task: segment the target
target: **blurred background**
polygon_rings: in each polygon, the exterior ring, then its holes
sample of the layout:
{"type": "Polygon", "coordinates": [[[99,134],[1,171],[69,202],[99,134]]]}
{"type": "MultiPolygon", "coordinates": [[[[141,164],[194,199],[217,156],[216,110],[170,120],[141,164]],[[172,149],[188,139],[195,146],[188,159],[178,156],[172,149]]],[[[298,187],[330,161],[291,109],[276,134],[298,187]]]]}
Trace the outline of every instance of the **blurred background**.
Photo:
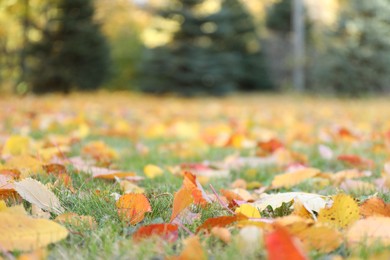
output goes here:
{"type": "Polygon", "coordinates": [[[302,92],[331,95],[357,96],[390,93],[390,0],[159,0],[0,0],[0,93],[17,93],[15,94],[82,91],[90,91],[99,89],[140,91],[156,94],[176,94],[184,96],[207,95],[225,95],[231,93],[254,91],[281,92],[302,92]]]}

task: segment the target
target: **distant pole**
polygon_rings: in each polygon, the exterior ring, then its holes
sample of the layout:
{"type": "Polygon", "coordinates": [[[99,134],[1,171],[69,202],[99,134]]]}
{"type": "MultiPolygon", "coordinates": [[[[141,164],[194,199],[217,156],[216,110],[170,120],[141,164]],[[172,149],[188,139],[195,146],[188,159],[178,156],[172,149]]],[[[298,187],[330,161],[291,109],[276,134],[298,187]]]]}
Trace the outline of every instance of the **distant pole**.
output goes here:
{"type": "Polygon", "coordinates": [[[293,0],[293,13],[292,17],[293,29],[293,53],[294,57],[293,74],[293,82],[295,91],[299,92],[303,92],[305,89],[305,73],[304,69],[305,57],[305,30],[304,25],[305,27],[304,20],[305,22],[304,5],[303,0],[293,0]]]}

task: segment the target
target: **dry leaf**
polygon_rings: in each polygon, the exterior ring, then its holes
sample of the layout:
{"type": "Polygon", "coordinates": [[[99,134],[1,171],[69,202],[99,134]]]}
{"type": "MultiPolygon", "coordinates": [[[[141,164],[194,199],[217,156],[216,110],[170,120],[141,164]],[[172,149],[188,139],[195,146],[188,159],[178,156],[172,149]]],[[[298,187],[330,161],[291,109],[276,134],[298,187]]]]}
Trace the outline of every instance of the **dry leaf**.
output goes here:
{"type": "Polygon", "coordinates": [[[15,169],[19,170],[21,174],[21,178],[30,177],[28,176],[39,174],[37,173],[43,172],[42,165],[42,163],[37,159],[31,156],[27,155],[22,155],[20,156],[14,156],[7,160],[4,166],[9,169],[15,169]]]}
{"type": "Polygon", "coordinates": [[[231,240],[231,235],[230,231],[226,228],[222,227],[213,227],[211,230],[211,234],[216,237],[228,244],[231,240]]]}
{"type": "Polygon", "coordinates": [[[140,227],[133,235],[132,237],[135,241],[139,241],[143,239],[148,238],[155,236],[157,236],[165,241],[171,242],[175,242],[178,238],[178,226],[173,224],[162,223],[160,224],[153,224],[145,226],[140,227]]]}
{"type": "Polygon", "coordinates": [[[320,170],[312,168],[305,168],[303,169],[299,169],[295,171],[275,176],[272,182],[272,188],[290,188],[310,178],[312,178],[316,176],[320,173],[320,170]]]}
{"type": "Polygon", "coordinates": [[[287,203],[296,199],[300,200],[307,210],[318,212],[325,207],[326,203],[325,197],[317,194],[308,193],[300,192],[288,192],[286,193],[280,193],[268,195],[263,196],[262,198],[254,202],[253,205],[257,207],[262,212],[269,205],[274,209],[280,207],[283,203],[287,203]]]}
{"type": "Polygon", "coordinates": [[[179,191],[175,193],[173,203],[172,216],[171,214],[170,222],[171,222],[185,209],[190,205],[192,204],[194,200],[193,199],[192,194],[190,190],[183,186],[179,191]]]}
{"type": "Polygon", "coordinates": [[[239,213],[249,218],[259,218],[261,217],[260,212],[257,207],[254,206],[250,204],[241,204],[237,209],[236,207],[235,213],[239,213]]]}
{"type": "Polygon", "coordinates": [[[390,203],[386,203],[380,198],[375,197],[367,200],[360,206],[360,215],[365,216],[363,217],[378,216],[390,217],[390,203]]]}
{"type": "Polygon", "coordinates": [[[31,149],[31,140],[30,138],[25,136],[14,135],[9,137],[4,145],[2,152],[2,156],[13,156],[26,155],[30,152],[32,152],[31,149]]]}
{"type": "Polygon", "coordinates": [[[344,228],[350,225],[354,222],[359,219],[359,208],[357,204],[352,197],[344,194],[339,194],[333,197],[333,205],[329,208],[324,208],[320,210],[318,217],[318,222],[328,223],[336,227],[340,228],[344,228]]]}
{"type": "Polygon", "coordinates": [[[60,215],[55,218],[55,221],[62,224],[67,224],[71,225],[75,227],[87,227],[91,229],[97,228],[97,224],[95,220],[92,216],[83,216],[72,212],[68,212],[60,215]]]}
{"type": "Polygon", "coordinates": [[[159,167],[155,165],[149,164],[144,167],[144,173],[147,177],[151,179],[155,178],[159,176],[162,176],[164,171],[159,167]]]}
{"type": "Polygon", "coordinates": [[[129,193],[131,194],[126,194],[120,197],[116,204],[118,210],[118,214],[122,220],[128,222],[132,225],[136,224],[143,220],[146,212],[151,212],[152,208],[147,198],[143,194],[129,193]]]}
{"type": "Polygon", "coordinates": [[[373,216],[365,219],[358,220],[348,229],[347,234],[347,242],[349,246],[355,246],[365,244],[368,246],[372,246],[379,243],[384,246],[390,246],[390,218],[388,217],[373,216]]]}
{"type": "Polygon", "coordinates": [[[60,225],[52,221],[44,219],[35,219],[23,214],[17,214],[13,211],[0,211],[0,244],[3,249],[9,251],[18,250],[23,251],[34,250],[48,245],[48,244],[57,242],[63,239],[68,235],[68,231],[60,225]]]}
{"type": "Polygon", "coordinates": [[[265,242],[268,254],[268,259],[271,260],[289,259],[290,260],[302,260],[307,259],[304,254],[302,249],[299,246],[296,241],[289,233],[285,228],[279,225],[274,225],[274,231],[273,231],[265,236],[265,242]]]}
{"type": "Polygon", "coordinates": [[[230,216],[223,216],[211,218],[208,218],[202,225],[198,227],[196,232],[198,232],[202,230],[206,230],[209,232],[212,228],[217,227],[225,227],[234,223],[240,220],[244,220],[247,219],[244,215],[240,214],[236,214],[238,215],[230,216]]]}
{"type": "Polygon", "coordinates": [[[50,191],[47,187],[38,181],[28,178],[18,182],[14,182],[15,189],[19,194],[22,198],[44,210],[57,214],[63,213],[64,211],[59,200],[54,193],[50,191]]]}
{"type": "Polygon", "coordinates": [[[205,260],[207,259],[207,255],[200,242],[198,236],[193,236],[184,240],[183,245],[184,243],[184,248],[180,255],[176,258],[179,260],[205,260]]]}

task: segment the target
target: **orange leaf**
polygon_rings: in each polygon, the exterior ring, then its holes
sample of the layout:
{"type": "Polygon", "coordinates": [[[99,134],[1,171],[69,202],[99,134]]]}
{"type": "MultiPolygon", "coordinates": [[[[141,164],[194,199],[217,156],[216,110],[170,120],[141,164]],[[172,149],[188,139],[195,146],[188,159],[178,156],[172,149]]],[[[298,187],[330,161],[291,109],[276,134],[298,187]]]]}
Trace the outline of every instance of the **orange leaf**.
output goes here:
{"type": "Polygon", "coordinates": [[[191,191],[194,201],[194,203],[203,206],[204,206],[212,201],[210,199],[199,182],[196,180],[196,176],[190,172],[185,172],[184,175],[183,186],[187,188],[187,189],[191,191]]]}
{"type": "Polygon", "coordinates": [[[313,168],[302,168],[304,169],[299,169],[295,171],[282,174],[278,175],[275,176],[272,182],[272,188],[279,188],[283,187],[286,188],[290,188],[306,180],[316,176],[320,173],[320,170],[313,168]]]}
{"type": "Polygon", "coordinates": [[[386,203],[380,198],[375,197],[367,200],[360,206],[360,215],[365,216],[363,217],[377,216],[381,216],[390,217],[390,203],[386,203]]]}
{"type": "Polygon", "coordinates": [[[195,236],[187,238],[184,242],[185,246],[183,250],[179,256],[175,259],[182,260],[206,260],[207,258],[206,254],[199,240],[199,237],[195,236]]]}
{"type": "Polygon", "coordinates": [[[1,169],[0,171],[0,175],[4,175],[12,177],[14,179],[19,179],[19,178],[21,174],[19,170],[15,169],[1,169]]]}
{"type": "Polygon", "coordinates": [[[128,222],[132,225],[136,224],[143,220],[146,212],[151,212],[152,208],[147,198],[142,194],[130,193],[122,196],[119,199],[116,203],[118,210],[118,214],[121,219],[128,222]]]}
{"type": "Polygon", "coordinates": [[[277,149],[285,147],[284,146],[284,144],[280,141],[277,139],[271,139],[269,140],[264,142],[260,142],[259,141],[258,146],[263,152],[263,153],[267,154],[271,154],[277,150],[277,149]]]}
{"type": "Polygon", "coordinates": [[[171,222],[186,208],[193,203],[193,198],[190,190],[183,186],[179,191],[175,193],[173,202],[173,206],[172,213],[170,221],[171,222]]]}
{"type": "Polygon", "coordinates": [[[136,241],[139,241],[145,238],[150,238],[148,237],[156,236],[160,237],[166,241],[171,242],[173,242],[177,240],[178,236],[178,226],[173,224],[159,223],[161,224],[153,224],[145,226],[140,227],[133,235],[133,239],[136,241]]]}
{"type": "Polygon", "coordinates": [[[66,167],[64,165],[60,164],[46,164],[48,165],[43,165],[42,168],[49,174],[55,175],[66,174],[68,173],[66,167]]]}
{"type": "Polygon", "coordinates": [[[232,216],[223,216],[212,218],[207,219],[202,225],[198,227],[196,232],[198,232],[203,229],[210,231],[212,228],[217,227],[225,227],[237,221],[247,219],[246,217],[240,214],[232,216]]]}
{"type": "Polygon", "coordinates": [[[372,168],[374,167],[374,163],[372,160],[366,159],[356,155],[341,155],[337,157],[338,160],[355,167],[364,168],[372,168]]]}
{"type": "Polygon", "coordinates": [[[292,237],[285,228],[279,225],[275,225],[275,230],[270,233],[266,235],[265,240],[266,246],[268,253],[268,259],[271,260],[289,259],[290,260],[299,260],[306,259],[302,251],[298,246],[292,237]]]}

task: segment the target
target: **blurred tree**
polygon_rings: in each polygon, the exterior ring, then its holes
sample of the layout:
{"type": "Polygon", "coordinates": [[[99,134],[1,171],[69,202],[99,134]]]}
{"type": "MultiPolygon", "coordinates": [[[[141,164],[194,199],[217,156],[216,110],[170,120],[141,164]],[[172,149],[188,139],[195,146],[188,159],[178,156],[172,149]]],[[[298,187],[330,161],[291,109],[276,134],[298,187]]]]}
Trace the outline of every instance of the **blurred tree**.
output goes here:
{"type": "Polygon", "coordinates": [[[328,46],[322,55],[319,59],[321,62],[317,64],[315,77],[317,90],[324,90],[331,91],[342,94],[355,95],[365,94],[371,92],[390,92],[390,40],[389,36],[390,28],[390,1],[386,0],[374,0],[370,1],[360,0],[350,0],[344,10],[339,17],[338,25],[335,31],[330,32],[326,46],[328,46]]]}
{"type": "Polygon", "coordinates": [[[282,0],[273,4],[270,8],[267,14],[266,19],[266,25],[268,29],[285,34],[290,33],[292,30],[292,1],[294,0],[282,0]]]}
{"type": "Polygon", "coordinates": [[[28,52],[31,59],[28,78],[34,92],[39,93],[54,91],[68,92],[75,88],[83,90],[90,90],[95,89],[100,86],[107,77],[109,66],[109,50],[105,39],[101,33],[98,25],[93,20],[94,12],[94,8],[92,0],[57,0],[51,12],[54,15],[48,19],[42,31],[42,37],[39,41],[33,42],[29,45],[28,52]]]}
{"type": "MultiPolygon", "coordinates": [[[[202,6],[207,1],[201,0],[177,0],[167,9],[158,11],[158,15],[171,22],[171,28],[176,27],[172,34],[171,41],[164,45],[146,50],[142,67],[143,79],[140,86],[143,91],[159,93],[176,92],[185,95],[193,95],[199,93],[205,93],[217,95],[221,95],[234,90],[243,89],[247,90],[258,89],[269,89],[272,85],[266,75],[263,58],[261,54],[254,24],[249,15],[238,0],[223,0],[220,9],[210,14],[202,12],[202,6]]],[[[156,30],[165,30],[160,28],[156,30]]]]}

